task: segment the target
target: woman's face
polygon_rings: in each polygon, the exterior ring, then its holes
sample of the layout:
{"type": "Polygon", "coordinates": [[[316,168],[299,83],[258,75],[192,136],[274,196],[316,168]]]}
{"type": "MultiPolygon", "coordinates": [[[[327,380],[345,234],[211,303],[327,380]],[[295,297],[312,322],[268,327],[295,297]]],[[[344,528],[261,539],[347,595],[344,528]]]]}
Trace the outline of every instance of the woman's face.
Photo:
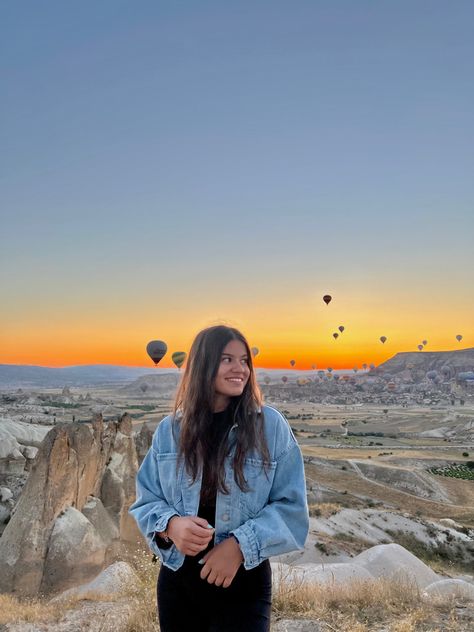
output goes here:
{"type": "Polygon", "coordinates": [[[249,360],[245,345],[240,340],[232,340],[227,344],[223,350],[218,370],[214,384],[215,395],[214,400],[214,410],[217,411],[223,410],[228,404],[231,397],[241,396],[250,376],[249,360]]]}

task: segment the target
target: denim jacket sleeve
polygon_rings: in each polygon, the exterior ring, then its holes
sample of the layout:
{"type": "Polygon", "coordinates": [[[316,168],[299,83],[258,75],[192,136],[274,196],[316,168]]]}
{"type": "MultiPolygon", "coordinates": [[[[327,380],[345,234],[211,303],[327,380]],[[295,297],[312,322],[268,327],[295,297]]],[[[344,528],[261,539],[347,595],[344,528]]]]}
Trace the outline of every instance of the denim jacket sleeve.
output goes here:
{"type": "Polygon", "coordinates": [[[244,558],[244,567],[248,570],[260,564],[264,559],[298,549],[303,549],[309,528],[309,522],[303,458],[299,447],[289,427],[289,440],[283,451],[278,456],[275,474],[268,501],[264,508],[255,516],[249,519],[236,529],[231,532],[239,542],[244,558]]]}
{"type": "Polygon", "coordinates": [[[169,520],[173,515],[179,515],[177,510],[167,500],[159,477],[157,451],[154,444],[158,440],[155,434],[153,442],[138,471],[136,482],[136,500],[128,511],[135,519],[151,550],[165,562],[175,551],[174,545],[169,549],[161,549],[154,540],[155,532],[165,530],[169,520]]]}

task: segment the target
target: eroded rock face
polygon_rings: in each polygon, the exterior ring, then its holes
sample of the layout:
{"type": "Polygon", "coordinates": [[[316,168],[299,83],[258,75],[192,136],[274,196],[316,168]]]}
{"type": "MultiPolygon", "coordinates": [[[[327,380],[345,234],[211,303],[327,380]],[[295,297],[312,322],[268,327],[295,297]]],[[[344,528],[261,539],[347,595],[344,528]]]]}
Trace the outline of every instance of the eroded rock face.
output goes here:
{"type": "Polygon", "coordinates": [[[29,477],[13,514],[0,539],[0,592],[17,592],[30,596],[67,587],[78,580],[85,581],[100,570],[109,544],[115,539],[137,539],[138,530],[127,509],[135,499],[135,479],[137,468],[137,457],[131,430],[131,418],[125,414],[118,423],[103,424],[101,417],[94,419],[92,428],[84,424],[63,425],[53,428],[47,435],[41,445],[29,477]],[[109,524],[106,519],[100,528],[94,525],[101,510],[107,512],[109,524]],[[102,507],[91,507],[91,497],[100,499],[102,507]],[[71,573],[75,574],[73,582],[69,581],[71,573]],[[64,571],[57,570],[63,563],[64,571]]]}

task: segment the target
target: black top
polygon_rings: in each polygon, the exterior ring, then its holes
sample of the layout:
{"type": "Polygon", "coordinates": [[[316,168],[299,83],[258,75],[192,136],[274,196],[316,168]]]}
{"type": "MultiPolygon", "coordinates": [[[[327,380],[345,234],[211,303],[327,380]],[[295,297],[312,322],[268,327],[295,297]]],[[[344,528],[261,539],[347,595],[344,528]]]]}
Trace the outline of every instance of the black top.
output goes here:
{"type": "MultiPolygon", "coordinates": [[[[200,502],[198,512],[198,516],[204,518],[211,526],[215,527],[215,520],[217,489],[214,484],[213,488],[209,489],[210,484],[208,470],[207,466],[208,460],[204,459],[203,468],[200,502]]],[[[213,414],[213,420],[211,428],[212,435],[210,444],[214,453],[217,452],[223,441],[226,440],[233,421],[231,411],[229,407],[223,411],[219,412],[213,414]]],[[[213,539],[211,539],[207,548],[194,558],[197,560],[204,556],[213,546],[213,539]]]]}
{"type": "MultiPolygon", "coordinates": [[[[204,518],[211,526],[215,527],[215,518],[217,489],[214,484],[213,489],[209,489],[210,482],[208,469],[207,467],[208,459],[204,458],[200,502],[198,510],[198,516],[204,518]]],[[[231,406],[223,411],[214,413],[211,428],[210,446],[214,454],[217,452],[221,444],[227,437],[233,421],[232,410],[231,406]]],[[[172,546],[172,542],[167,543],[159,536],[155,534],[155,541],[161,549],[166,549],[172,546]]],[[[196,561],[206,554],[213,546],[213,538],[206,549],[193,558],[196,561]]]]}

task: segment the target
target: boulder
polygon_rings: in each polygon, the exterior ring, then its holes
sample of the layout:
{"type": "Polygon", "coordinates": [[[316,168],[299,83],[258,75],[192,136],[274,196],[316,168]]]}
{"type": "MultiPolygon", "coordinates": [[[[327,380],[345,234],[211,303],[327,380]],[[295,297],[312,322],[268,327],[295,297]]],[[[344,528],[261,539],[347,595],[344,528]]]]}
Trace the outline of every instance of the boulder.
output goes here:
{"type": "Polygon", "coordinates": [[[7,487],[0,487],[0,502],[4,502],[13,498],[13,494],[11,490],[7,487]]]}
{"type": "Polygon", "coordinates": [[[474,585],[461,579],[444,579],[432,583],[425,587],[423,594],[424,599],[459,599],[469,601],[474,601],[474,585]]]}
{"type": "Polygon", "coordinates": [[[88,498],[88,499],[82,510],[83,514],[95,528],[100,535],[102,540],[107,546],[111,544],[113,540],[117,540],[120,535],[118,527],[113,520],[110,515],[105,509],[100,499],[92,496],[88,498]]]}
{"type": "Polygon", "coordinates": [[[113,564],[104,570],[90,582],[67,590],[51,600],[53,602],[66,599],[73,597],[85,598],[89,595],[103,595],[108,597],[118,594],[127,589],[132,589],[139,586],[139,580],[135,572],[130,565],[122,561],[120,561],[113,564]]]}
{"type": "Polygon", "coordinates": [[[285,579],[291,582],[304,583],[331,584],[342,583],[353,580],[373,580],[374,576],[365,568],[356,564],[350,563],[314,564],[309,563],[304,565],[290,566],[283,564],[272,564],[272,573],[276,584],[285,579]]]}
{"type": "Polygon", "coordinates": [[[48,548],[44,564],[42,581],[40,585],[40,592],[47,593],[59,586],[73,586],[98,573],[102,569],[105,557],[106,545],[95,528],[81,512],[72,507],[68,507],[55,521],[49,540],[48,548]]]}
{"type": "Polygon", "coordinates": [[[377,545],[361,553],[353,559],[353,563],[366,568],[375,578],[382,577],[400,579],[406,579],[409,581],[415,581],[419,588],[424,588],[430,584],[439,580],[438,575],[428,566],[421,561],[414,555],[398,544],[392,543],[384,545],[377,545]]]}

